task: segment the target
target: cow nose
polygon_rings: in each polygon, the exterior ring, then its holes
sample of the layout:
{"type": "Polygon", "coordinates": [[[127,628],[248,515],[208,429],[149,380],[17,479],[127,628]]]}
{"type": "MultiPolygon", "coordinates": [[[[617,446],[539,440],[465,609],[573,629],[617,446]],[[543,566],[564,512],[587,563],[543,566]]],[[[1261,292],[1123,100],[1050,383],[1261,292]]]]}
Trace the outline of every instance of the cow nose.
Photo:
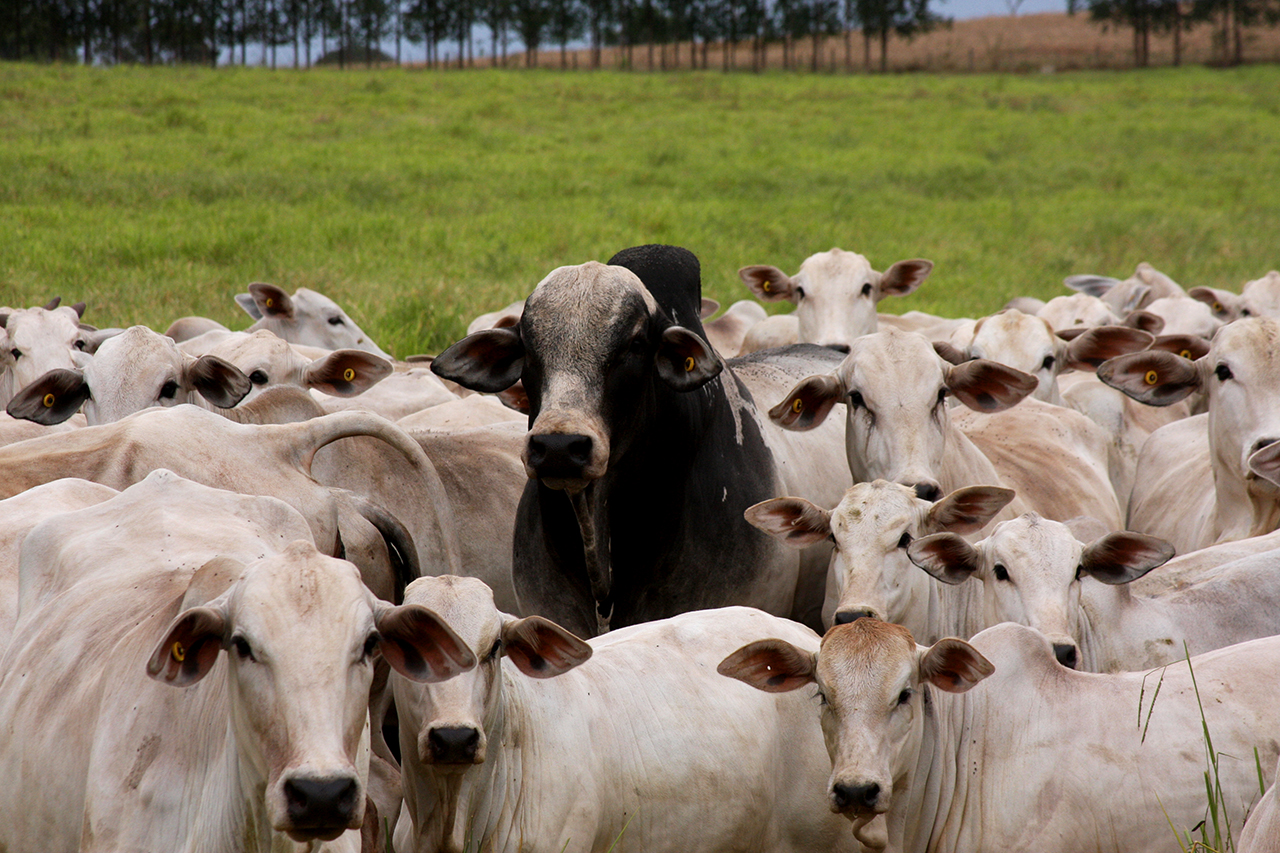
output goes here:
{"type": "Polygon", "coordinates": [[[878,618],[873,610],[866,607],[836,611],[834,618],[834,624],[841,625],[851,623],[862,618],[878,618]]]}
{"type": "Polygon", "coordinates": [[[471,727],[441,727],[432,729],[428,735],[428,744],[432,761],[438,764],[471,764],[475,762],[479,740],[479,731],[471,727]]]}
{"type": "Polygon", "coordinates": [[[1263,438],[1256,441],[1255,442],[1252,447],[1251,454],[1256,452],[1275,443],[1280,440],[1276,438],[1263,438]]]}
{"type": "Polygon", "coordinates": [[[528,465],[541,478],[574,480],[582,478],[585,469],[591,461],[594,440],[589,436],[578,434],[543,433],[530,435],[528,439],[528,465]]]}
{"type": "Polygon", "coordinates": [[[831,798],[833,806],[836,811],[843,812],[853,809],[862,810],[873,810],[880,795],[881,789],[878,783],[873,782],[861,784],[835,783],[831,788],[831,798]]]}
{"type": "Polygon", "coordinates": [[[1068,668],[1073,669],[1077,668],[1078,658],[1078,654],[1077,647],[1073,644],[1066,644],[1054,643],[1053,648],[1054,654],[1059,663],[1068,668]]]}
{"type": "Polygon", "coordinates": [[[928,480],[924,480],[911,485],[917,497],[930,502],[936,502],[942,496],[941,489],[938,483],[928,480]]]}
{"type": "Polygon", "coordinates": [[[323,830],[345,827],[351,822],[358,804],[359,784],[353,777],[343,777],[330,778],[291,778],[285,781],[283,788],[289,820],[293,827],[300,829],[319,829],[323,830]]]}

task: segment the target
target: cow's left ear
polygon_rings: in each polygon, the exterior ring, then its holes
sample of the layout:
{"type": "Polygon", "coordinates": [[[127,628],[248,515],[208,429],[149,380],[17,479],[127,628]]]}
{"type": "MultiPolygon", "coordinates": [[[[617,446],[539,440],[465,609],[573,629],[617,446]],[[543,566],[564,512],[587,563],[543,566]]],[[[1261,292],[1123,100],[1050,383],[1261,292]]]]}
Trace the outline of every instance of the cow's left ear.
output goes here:
{"type": "Polygon", "coordinates": [[[655,356],[656,367],[661,378],[675,390],[685,392],[695,390],[717,376],[723,369],[723,363],[706,341],[692,332],[680,326],[669,326],[662,334],[662,339],[655,356]]]}
{"type": "Polygon", "coordinates": [[[1177,334],[1179,335],[1157,335],[1149,350],[1169,352],[1191,361],[1195,361],[1207,354],[1211,347],[1211,342],[1198,335],[1177,334]]]}
{"type": "Polygon", "coordinates": [[[816,655],[798,648],[782,639],[764,639],[747,644],[729,655],[717,666],[717,673],[736,679],[765,692],[788,692],[815,681],[816,655]]]}
{"type": "Polygon", "coordinates": [[[184,688],[199,681],[213,668],[223,644],[228,624],[225,610],[215,602],[210,605],[191,608],[178,615],[154,650],[147,664],[147,674],[156,681],[184,688]]]}
{"type": "Polygon", "coordinates": [[[252,384],[248,377],[238,368],[217,356],[205,355],[194,360],[187,365],[187,382],[207,400],[212,404],[220,408],[233,408],[252,390],[252,384]]]}
{"type": "Polygon", "coordinates": [[[907,548],[907,554],[911,562],[938,580],[953,585],[962,583],[976,573],[980,564],[978,552],[964,539],[956,533],[943,532],[934,534],[912,541],[907,548]]]}
{"type": "Polygon", "coordinates": [[[830,374],[820,374],[805,378],[792,389],[784,400],[769,410],[768,415],[775,424],[792,431],[805,431],[818,427],[826,418],[833,407],[845,394],[845,387],[838,377],[830,374]]]}
{"type": "Polygon", "coordinates": [[[476,665],[476,656],[460,637],[436,614],[428,608],[415,604],[393,606],[378,603],[375,607],[375,623],[379,636],[379,650],[390,666],[406,677],[418,682],[439,682],[471,669],[476,665]]]}
{"type": "Polygon", "coordinates": [[[1103,536],[1085,548],[1080,564],[1082,571],[1105,583],[1116,585],[1126,584],[1143,576],[1151,570],[1165,563],[1174,556],[1175,548],[1163,539],[1127,531],[1118,531],[1103,536]]]}
{"type": "Polygon", "coordinates": [[[966,692],[996,670],[988,660],[969,644],[956,638],[943,638],[929,648],[918,650],[918,665],[921,679],[947,692],[956,693],[966,692]]]}
{"type": "Polygon", "coordinates": [[[882,274],[877,292],[879,298],[890,296],[906,296],[918,288],[931,272],[934,266],[933,262],[923,259],[899,260],[882,274]]]}
{"type": "Polygon", "coordinates": [[[451,345],[431,361],[430,368],[434,374],[472,390],[493,394],[507,389],[520,379],[523,372],[525,350],[518,326],[478,331],[451,345]]]}
{"type": "Polygon", "coordinates": [[[1198,364],[1171,353],[1160,351],[1144,351],[1116,357],[1105,362],[1097,369],[1097,378],[1132,398],[1148,405],[1165,406],[1178,402],[1202,387],[1203,379],[1198,364]]]}
{"type": "Polygon", "coordinates": [[[291,318],[295,312],[291,297],[283,290],[277,286],[261,282],[249,284],[248,300],[243,300],[244,294],[238,295],[235,300],[256,320],[266,317],[278,317],[291,318]]]}
{"type": "Polygon", "coordinates": [[[561,674],[587,661],[592,655],[592,646],[552,621],[538,615],[506,621],[501,628],[504,652],[524,675],[536,678],[550,678],[561,674]]]}
{"type": "Polygon", "coordinates": [[[1152,333],[1138,328],[1127,326],[1101,326],[1091,328],[1071,340],[1064,349],[1066,366],[1074,370],[1094,371],[1106,360],[1121,355],[1148,349],[1156,339],[1152,333]]]}
{"type": "Polygon", "coordinates": [[[363,393],[393,372],[392,364],[384,358],[358,350],[345,349],[338,350],[311,363],[304,372],[304,383],[309,387],[333,396],[350,397],[363,393]]]}
{"type": "Polygon", "coordinates": [[[990,413],[1002,411],[1015,405],[1034,392],[1038,384],[1036,377],[987,359],[977,359],[950,367],[947,373],[946,385],[964,405],[977,411],[990,413]]]}

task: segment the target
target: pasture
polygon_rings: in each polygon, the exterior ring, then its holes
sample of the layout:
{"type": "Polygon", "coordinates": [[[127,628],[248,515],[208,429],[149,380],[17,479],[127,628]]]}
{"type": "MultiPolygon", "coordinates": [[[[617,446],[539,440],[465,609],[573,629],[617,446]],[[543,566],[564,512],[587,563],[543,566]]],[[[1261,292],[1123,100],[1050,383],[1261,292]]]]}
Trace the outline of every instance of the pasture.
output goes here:
{"type": "Polygon", "coordinates": [[[735,272],[741,265],[767,262],[792,272],[808,254],[834,246],[861,251],[881,270],[899,258],[930,257],[937,270],[919,293],[884,306],[953,315],[986,313],[1016,294],[1056,295],[1066,274],[1093,272],[1124,277],[1145,259],[1183,284],[1235,288],[1277,266],[1280,68],[1270,66],[1034,75],[846,76],[771,74],[355,71],[33,66],[0,65],[0,302],[41,305],[53,294],[90,303],[86,320],[101,326],[143,323],[162,329],[178,315],[203,314],[240,329],[249,323],[230,298],[253,280],[318,289],[337,299],[384,348],[398,356],[437,351],[461,335],[470,317],[523,296],[553,267],[607,257],[628,245],[665,241],[690,248],[701,258],[705,293],[727,304],[747,295],[735,272]]]}

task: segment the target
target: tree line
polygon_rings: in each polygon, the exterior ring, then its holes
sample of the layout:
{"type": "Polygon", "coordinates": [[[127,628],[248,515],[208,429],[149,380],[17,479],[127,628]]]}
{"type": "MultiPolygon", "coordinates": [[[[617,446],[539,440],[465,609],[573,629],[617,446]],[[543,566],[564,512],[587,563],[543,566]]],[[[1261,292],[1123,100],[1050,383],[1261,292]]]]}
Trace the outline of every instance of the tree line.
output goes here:
{"type": "MultiPolygon", "coordinates": [[[[890,35],[909,38],[947,21],[929,8],[930,0],[5,0],[0,17],[0,60],[80,61],[86,64],[250,63],[250,45],[256,61],[276,67],[278,48],[291,48],[289,64],[400,62],[403,44],[420,46],[429,65],[473,63],[477,53],[505,61],[516,44],[532,66],[540,49],[558,45],[563,63],[568,44],[587,43],[590,67],[600,67],[602,47],[620,47],[624,65],[633,67],[635,49],[649,50],[649,68],[655,46],[687,44],[692,67],[707,67],[709,44],[726,45],[720,53],[726,70],[741,46],[749,51],[751,69],[763,68],[767,45],[782,43],[784,67],[797,64],[796,42],[812,39],[811,63],[817,68],[820,41],[829,36],[844,35],[846,66],[851,67],[852,33],[861,32],[865,67],[872,67],[872,45],[879,46],[879,67],[884,71],[890,35]],[[383,47],[394,44],[394,55],[383,54],[383,47]]],[[[1205,21],[1218,27],[1226,61],[1241,61],[1243,27],[1280,20],[1279,0],[1070,0],[1070,12],[1080,3],[1096,21],[1133,28],[1135,65],[1146,65],[1151,33],[1173,33],[1175,64],[1180,60],[1180,36],[1205,21]]]]}

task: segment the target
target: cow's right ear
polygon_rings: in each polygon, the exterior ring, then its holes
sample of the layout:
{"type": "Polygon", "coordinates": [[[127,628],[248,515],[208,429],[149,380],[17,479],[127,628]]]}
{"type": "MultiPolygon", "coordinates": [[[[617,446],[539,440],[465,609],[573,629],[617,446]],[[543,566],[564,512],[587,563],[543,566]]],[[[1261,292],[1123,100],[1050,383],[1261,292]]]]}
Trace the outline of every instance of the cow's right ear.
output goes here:
{"type": "Polygon", "coordinates": [[[972,486],[958,489],[932,504],[926,514],[924,528],[930,532],[949,532],[967,535],[978,531],[989,522],[1015,498],[1015,490],[992,486],[972,486]]]}
{"type": "Polygon", "coordinates": [[[1034,392],[1038,385],[1036,377],[999,363],[985,359],[976,359],[949,368],[946,375],[946,385],[964,405],[976,411],[990,413],[1002,411],[1015,405],[1034,392]]]}
{"type": "Polygon", "coordinates": [[[10,416],[46,425],[54,425],[64,422],[78,411],[91,394],[81,371],[59,368],[48,372],[18,392],[10,401],[6,409],[10,416]]]}
{"type": "Polygon", "coordinates": [[[147,664],[147,674],[159,682],[181,687],[189,686],[201,680],[212,668],[222,647],[228,625],[225,611],[215,604],[211,606],[199,606],[187,610],[177,616],[164,636],[156,646],[147,664]]]}
{"type": "Polygon", "coordinates": [[[1065,362],[1068,367],[1077,370],[1092,371],[1109,359],[1121,355],[1148,349],[1155,342],[1154,333],[1136,327],[1126,326],[1101,326],[1088,329],[1071,340],[1066,348],[1065,362]]]}
{"type": "Polygon", "coordinates": [[[1240,295],[1230,291],[1200,286],[1191,288],[1187,292],[1189,297],[1208,305],[1214,317],[1224,322],[1230,322],[1240,317],[1240,295]]]}
{"type": "Polygon", "coordinates": [[[763,501],[748,508],[744,513],[746,520],[755,527],[793,547],[803,548],[831,537],[830,512],[802,498],[783,497],[763,501]]]}
{"type": "Polygon", "coordinates": [[[778,268],[767,265],[753,265],[740,268],[738,275],[757,298],[766,301],[775,301],[788,300],[798,304],[799,299],[795,286],[791,279],[778,268]]]}
{"type": "Polygon", "coordinates": [[[1128,531],[1118,531],[1103,536],[1084,549],[1080,565],[1084,572],[1105,583],[1116,585],[1126,584],[1143,576],[1153,569],[1165,563],[1174,556],[1175,548],[1168,542],[1158,538],[1128,531]]]}
{"type": "Polygon", "coordinates": [[[405,677],[421,682],[439,682],[471,669],[476,665],[476,656],[460,637],[436,614],[428,608],[415,604],[395,606],[380,604],[375,608],[375,625],[379,634],[378,649],[390,666],[405,677]]]}
{"type": "Polygon", "coordinates": [[[248,377],[238,368],[225,360],[213,355],[204,355],[187,364],[187,379],[193,388],[213,405],[222,408],[231,408],[239,404],[252,389],[252,384],[248,377]]]}
{"type": "Polygon", "coordinates": [[[561,674],[589,660],[593,651],[592,647],[586,642],[552,621],[540,616],[531,616],[504,622],[502,629],[503,652],[525,675],[536,678],[550,678],[561,674]]]}
{"type": "Polygon", "coordinates": [[[769,417],[776,424],[791,431],[806,431],[821,425],[834,405],[844,394],[844,385],[836,376],[829,374],[820,374],[808,377],[796,385],[784,400],[769,410],[769,417]]]}
{"type": "Polygon", "coordinates": [[[907,548],[907,554],[911,562],[939,581],[953,585],[962,583],[974,575],[979,567],[979,555],[972,545],[956,533],[937,533],[912,541],[907,548]]]}
{"type": "Polygon", "coordinates": [[[918,662],[920,678],[947,692],[956,693],[966,692],[994,672],[995,668],[988,660],[969,644],[956,638],[943,638],[928,649],[919,649],[918,662]]]}
{"type": "Polygon", "coordinates": [[[236,297],[236,301],[256,320],[266,317],[278,317],[291,318],[295,312],[290,295],[276,285],[257,282],[249,285],[248,301],[242,301],[243,294],[236,297]]]}
{"type": "Polygon", "coordinates": [[[1150,350],[1116,357],[1105,362],[1097,369],[1097,377],[1108,385],[1145,404],[1157,406],[1167,406],[1182,400],[1201,387],[1203,380],[1196,363],[1167,352],[1150,350]]]}
{"type": "Polygon", "coordinates": [[[815,681],[816,655],[800,649],[782,639],[764,639],[747,644],[727,656],[716,668],[719,674],[739,680],[762,691],[776,693],[794,690],[815,681]]]}
{"type": "Polygon", "coordinates": [[[522,339],[517,327],[488,329],[471,334],[447,348],[431,362],[430,368],[435,374],[472,390],[495,394],[508,388],[521,378],[525,352],[522,339]]]}

